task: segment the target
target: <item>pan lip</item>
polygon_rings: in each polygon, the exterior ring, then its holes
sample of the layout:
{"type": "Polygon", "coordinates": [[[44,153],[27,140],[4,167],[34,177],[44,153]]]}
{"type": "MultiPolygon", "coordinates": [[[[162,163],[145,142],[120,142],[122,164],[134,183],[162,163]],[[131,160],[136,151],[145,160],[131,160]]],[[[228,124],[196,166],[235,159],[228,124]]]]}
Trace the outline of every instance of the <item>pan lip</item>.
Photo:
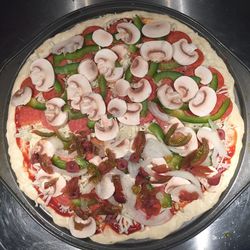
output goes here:
{"type": "MultiPolygon", "coordinates": [[[[66,25],[62,23],[59,28],[55,26],[65,20],[66,20],[66,23],[72,22],[67,18],[73,17],[77,15],[74,20],[74,24],[80,21],[75,21],[82,16],[82,21],[87,20],[82,12],[85,11],[91,10],[100,6],[104,8],[111,4],[114,4],[114,1],[110,1],[104,3],[92,5],[87,7],[82,8],[67,14],[58,19],[46,27],[40,32],[38,36],[33,39],[22,49],[14,55],[8,59],[4,61],[0,68],[0,74],[6,65],[28,49],[28,53],[25,52],[25,56],[22,60],[22,63],[16,73],[17,74],[25,61],[34,50],[36,48],[44,41],[54,35],[50,33],[57,33],[62,31],[58,31],[61,27],[66,25]],[[50,29],[52,29],[46,37],[42,36],[44,32],[50,29]]],[[[119,4],[126,4],[121,11],[136,9],[144,10],[150,12],[149,5],[151,8],[151,12],[157,13],[166,14],[182,22],[186,25],[199,32],[202,30],[201,34],[211,43],[211,39],[206,38],[209,36],[214,39],[218,46],[221,46],[235,58],[239,61],[239,63],[249,71],[246,65],[237,57],[224,45],[213,35],[205,28],[196,21],[189,17],[175,10],[159,5],[146,3],[142,1],[135,3],[131,1],[120,1],[119,4]],[[192,26],[197,24],[197,28],[192,26]],[[161,8],[161,11],[157,9],[155,8],[161,8]],[[203,35],[207,32],[207,36],[203,35]],[[146,6],[141,6],[145,4],[146,6]],[[131,6],[129,4],[130,2],[131,6]]],[[[192,237],[202,230],[214,221],[217,217],[215,216],[213,220],[204,224],[197,232],[192,232],[191,236],[187,236],[177,243],[172,242],[170,246],[178,245],[189,238],[192,237]]],[[[85,247],[94,247],[99,246],[103,249],[111,249],[111,245],[106,246],[95,242],[88,242],[84,240],[81,245],[85,247]],[[88,246],[84,245],[87,243],[90,245],[88,246]]],[[[79,245],[70,241],[70,239],[66,239],[62,238],[54,232],[53,233],[51,229],[44,225],[44,228],[55,236],[62,240],[66,241],[70,244],[79,247],[79,245]]],[[[230,181],[229,187],[224,191],[222,195],[225,193],[225,198],[232,187],[235,180],[234,178],[233,182],[230,181]]],[[[29,210],[29,213],[35,221],[37,221],[41,226],[41,221],[37,218],[34,217],[41,214],[37,212],[35,216],[29,210]]],[[[162,243],[158,242],[160,243],[154,244],[155,243],[150,244],[150,248],[157,248],[162,247],[162,243]]],[[[24,197],[29,206],[32,206],[30,202],[26,196],[20,191],[24,197]]],[[[129,243],[119,243],[112,246],[125,246],[129,243]]],[[[6,119],[1,122],[5,124],[1,129],[6,131],[6,119]]],[[[241,89],[237,86],[238,95],[239,94],[243,96],[241,89]]],[[[168,236],[160,240],[151,240],[154,242],[167,240],[168,236]]],[[[245,124],[248,129],[248,117],[246,116],[245,124]]],[[[246,143],[248,135],[244,135],[245,139],[243,138],[244,142],[246,143]]],[[[111,13],[115,13],[108,10],[103,14],[111,13]]],[[[4,119],[8,112],[4,106],[5,114],[4,119]]],[[[246,153],[246,147],[243,147],[242,152],[246,153]]],[[[237,168],[237,174],[239,173],[240,167],[239,165],[237,168]]],[[[22,204],[27,212],[26,204],[22,204]]],[[[4,135],[5,141],[5,152],[6,150],[6,139],[4,135]]],[[[206,212],[205,215],[213,209],[213,208],[206,212]]],[[[13,75],[13,79],[15,79],[17,75],[13,75]]],[[[13,83],[12,81],[11,87],[9,91],[12,89],[13,83]]],[[[116,8],[119,9],[118,3],[116,8]]],[[[8,110],[8,102],[6,105],[8,110]]],[[[136,248],[140,250],[140,246],[136,248]]],[[[41,218],[45,221],[47,219],[41,218]]],[[[136,245],[139,243],[132,243],[136,245]]],[[[232,73],[233,69],[229,72],[232,73]]],[[[51,226],[50,222],[47,223],[51,226]]],[[[100,17],[100,14],[96,15],[100,17]]],[[[228,63],[226,67],[229,67],[228,63]]],[[[7,99],[9,99],[9,93],[7,99]]],[[[13,172],[11,168],[12,174],[13,176],[13,172]]],[[[133,244],[129,244],[130,247],[133,244]]],[[[215,50],[218,52],[218,49],[215,50]]],[[[235,74],[232,75],[235,77],[235,74]]],[[[217,204],[214,206],[217,207],[217,204]]],[[[67,26],[68,28],[71,26],[67,26]]],[[[144,249],[146,249],[144,245],[144,249]]]]}

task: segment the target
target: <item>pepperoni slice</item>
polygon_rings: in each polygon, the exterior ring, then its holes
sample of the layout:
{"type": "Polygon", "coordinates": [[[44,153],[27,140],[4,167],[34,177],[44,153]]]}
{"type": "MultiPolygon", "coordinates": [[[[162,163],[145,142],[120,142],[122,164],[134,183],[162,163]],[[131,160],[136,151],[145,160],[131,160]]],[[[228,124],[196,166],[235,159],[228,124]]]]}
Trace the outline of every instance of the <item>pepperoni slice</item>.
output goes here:
{"type": "Polygon", "coordinates": [[[217,75],[218,81],[218,89],[219,89],[224,86],[224,79],[221,73],[216,69],[212,67],[209,67],[209,68],[212,73],[217,75]]]}
{"type": "Polygon", "coordinates": [[[198,199],[199,198],[199,194],[197,192],[193,192],[191,193],[184,190],[182,190],[179,195],[180,200],[185,201],[191,202],[198,199]]]}
{"type": "Polygon", "coordinates": [[[117,32],[117,26],[119,23],[128,22],[132,19],[129,18],[123,18],[125,19],[121,19],[115,22],[111,25],[110,26],[107,30],[107,32],[111,33],[112,34],[118,33],[117,32]]]}
{"type": "Polygon", "coordinates": [[[88,119],[86,118],[82,118],[80,119],[74,120],[70,120],[68,123],[69,128],[71,131],[72,132],[76,132],[85,131],[83,132],[89,131],[89,128],[87,127],[88,119]]]}
{"type": "Polygon", "coordinates": [[[190,43],[192,42],[191,38],[185,33],[180,31],[172,31],[167,35],[166,39],[168,42],[172,44],[180,40],[181,39],[185,39],[190,43]]]}
{"type": "Polygon", "coordinates": [[[26,78],[23,82],[22,81],[21,88],[27,87],[30,87],[32,90],[32,97],[36,96],[39,92],[35,89],[35,84],[34,86],[30,77],[26,78]]]}
{"type": "MultiPolygon", "coordinates": [[[[214,108],[210,114],[213,115],[217,113],[222,104],[228,97],[223,94],[217,94],[217,102],[214,108]]],[[[229,116],[232,111],[233,107],[233,105],[230,99],[230,104],[227,110],[223,115],[221,118],[222,120],[229,116]]]]}

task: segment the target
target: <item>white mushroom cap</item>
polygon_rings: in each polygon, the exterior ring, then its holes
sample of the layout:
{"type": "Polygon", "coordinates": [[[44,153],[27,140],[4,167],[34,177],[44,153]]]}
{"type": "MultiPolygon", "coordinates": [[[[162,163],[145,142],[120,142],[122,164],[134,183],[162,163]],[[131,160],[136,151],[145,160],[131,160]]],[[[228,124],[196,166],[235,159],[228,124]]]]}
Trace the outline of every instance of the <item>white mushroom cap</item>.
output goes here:
{"type": "Polygon", "coordinates": [[[195,96],[199,89],[197,84],[191,77],[185,76],[181,76],[175,80],[174,85],[175,90],[179,93],[183,102],[186,102],[193,98],[195,96]]]}
{"type": "Polygon", "coordinates": [[[30,69],[30,75],[32,82],[35,86],[35,88],[39,91],[46,92],[50,91],[51,87],[54,85],[55,77],[53,68],[49,61],[45,59],[41,58],[36,60],[31,64],[30,69]]]}
{"type": "Polygon", "coordinates": [[[194,98],[189,102],[189,108],[193,114],[197,115],[198,116],[205,116],[209,114],[214,108],[216,104],[217,100],[217,97],[215,92],[212,88],[205,86],[203,87],[201,87],[194,98]]]}
{"type": "Polygon", "coordinates": [[[90,119],[96,121],[100,119],[102,115],[104,115],[106,112],[106,106],[101,95],[96,93],[89,93],[91,94],[82,97],[82,100],[80,104],[80,109],[83,114],[87,114],[90,119]]]}
{"type": "Polygon", "coordinates": [[[200,84],[201,83],[205,85],[208,85],[212,80],[213,76],[212,73],[207,67],[203,66],[200,66],[196,68],[194,72],[197,77],[201,78],[200,84]]]}
{"type": "Polygon", "coordinates": [[[110,141],[105,144],[105,148],[107,148],[111,150],[115,155],[116,160],[117,159],[123,157],[127,154],[130,149],[130,141],[127,139],[119,139],[115,138],[114,140],[110,141]]]}
{"type": "Polygon", "coordinates": [[[188,127],[179,127],[181,128],[177,128],[175,132],[177,133],[179,132],[184,134],[185,135],[191,134],[191,136],[192,136],[190,140],[186,145],[178,147],[169,147],[170,150],[181,155],[182,156],[186,156],[190,153],[197,149],[198,147],[198,141],[196,135],[196,134],[192,128],[188,127]]]}
{"type": "Polygon", "coordinates": [[[63,125],[67,122],[68,118],[68,113],[66,112],[64,112],[60,109],[65,105],[65,101],[63,99],[59,98],[52,98],[46,103],[46,107],[45,114],[46,119],[50,125],[58,127],[63,125]]]}
{"type": "Polygon", "coordinates": [[[95,220],[91,217],[90,217],[86,220],[82,220],[80,217],[76,216],[71,216],[69,219],[69,228],[70,232],[74,237],[79,238],[86,238],[91,236],[95,234],[96,230],[96,224],[95,220]],[[83,226],[82,230],[77,230],[75,227],[75,222],[83,224],[84,228],[83,226]]]}
{"type": "Polygon", "coordinates": [[[168,34],[169,34],[171,26],[170,23],[169,23],[165,21],[155,21],[144,25],[142,29],[142,33],[147,37],[153,38],[157,38],[165,36],[168,34]]]}
{"type": "Polygon", "coordinates": [[[80,104],[82,96],[86,95],[92,92],[92,89],[90,84],[86,77],[80,74],[76,74],[71,76],[67,79],[67,86],[66,90],[67,92],[67,96],[68,100],[72,100],[71,105],[73,108],[79,110],[80,108],[80,104]]]}
{"type": "Polygon", "coordinates": [[[113,36],[111,34],[104,30],[100,29],[99,29],[95,31],[94,30],[92,37],[93,41],[98,45],[102,47],[106,47],[112,44],[113,40],[113,36]]]}
{"type": "Polygon", "coordinates": [[[114,93],[117,95],[122,97],[127,96],[128,92],[129,87],[130,89],[130,84],[127,80],[121,79],[120,79],[117,81],[116,82],[114,86],[114,93]]]}
{"type": "Polygon", "coordinates": [[[117,29],[118,33],[116,36],[117,39],[121,39],[123,41],[128,44],[135,44],[139,40],[141,35],[139,30],[133,23],[129,23],[123,22],[125,23],[121,23],[117,24],[117,29]]]}
{"type": "Polygon", "coordinates": [[[210,138],[211,138],[212,133],[212,129],[208,127],[203,127],[199,129],[197,133],[197,137],[200,142],[202,142],[203,137],[204,138],[208,140],[209,148],[209,149],[213,149],[214,147],[212,143],[210,138]]]}
{"type": "Polygon", "coordinates": [[[115,82],[120,79],[122,78],[123,74],[123,68],[121,67],[117,67],[113,69],[111,74],[109,75],[108,76],[106,73],[105,78],[108,82],[115,82]]]}
{"type": "Polygon", "coordinates": [[[97,78],[98,74],[98,69],[94,61],[90,59],[86,59],[82,61],[81,61],[80,65],[79,63],[78,71],[81,75],[85,76],[88,80],[88,81],[92,82],[93,81],[97,78]]]}
{"type": "Polygon", "coordinates": [[[198,48],[192,43],[188,43],[186,39],[180,39],[180,40],[176,42],[172,45],[173,47],[173,57],[176,62],[182,65],[190,65],[195,62],[198,58],[198,54],[195,50],[198,48]]]}
{"type": "Polygon", "coordinates": [[[124,115],[126,113],[127,109],[127,105],[125,101],[121,99],[117,98],[113,98],[108,104],[107,108],[108,112],[114,116],[115,117],[120,117],[124,115]]]}
{"type": "Polygon", "coordinates": [[[166,84],[164,85],[162,85],[159,89],[158,87],[157,96],[158,97],[160,101],[163,106],[169,109],[179,109],[183,104],[182,99],[181,101],[181,96],[178,92],[174,91],[173,90],[171,87],[166,84]]]}
{"type": "Polygon", "coordinates": [[[69,53],[71,53],[79,49],[83,46],[84,38],[80,35],[76,35],[72,37],[55,45],[52,49],[51,52],[58,55],[62,53],[64,54],[69,53]]]}
{"type": "Polygon", "coordinates": [[[109,174],[107,174],[103,176],[101,181],[96,185],[95,190],[95,191],[99,198],[104,199],[108,199],[113,195],[115,191],[115,187],[114,184],[111,179],[112,176],[109,174]]]}
{"type": "Polygon", "coordinates": [[[138,83],[134,83],[133,86],[128,89],[128,95],[131,100],[131,101],[136,102],[141,102],[147,99],[150,95],[152,91],[152,88],[148,80],[146,79],[141,79],[138,83]]]}
{"type": "Polygon", "coordinates": [[[26,86],[27,87],[21,88],[17,91],[15,93],[12,97],[11,102],[11,104],[15,106],[24,105],[28,103],[31,99],[32,95],[32,90],[31,88],[26,86]]]}
{"type": "Polygon", "coordinates": [[[127,103],[127,112],[121,117],[116,118],[120,121],[118,122],[120,122],[126,125],[139,125],[140,123],[140,112],[142,108],[142,105],[139,103],[127,103]]]}
{"type": "Polygon", "coordinates": [[[108,49],[104,48],[106,49],[102,49],[98,51],[95,55],[94,59],[95,63],[99,63],[100,59],[102,61],[110,61],[115,62],[118,58],[118,57],[112,50],[108,49]]]}
{"type": "Polygon", "coordinates": [[[141,56],[137,56],[133,61],[130,67],[130,70],[133,75],[137,77],[144,77],[148,72],[148,62],[144,60],[141,56]]]}
{"type": "Polygon", "coordinates": [[[51,137],[47,139],[42,139],[37,142],[34,147],[33,152],[34,153],[38,153],[42,155],[45,154],[49,157],[52,157],[58,149],[63,149],[63,144],[61,140],[56,137],[51,137]]]}
{"type": "Polygon", "coordinates": [[[108,119],[106,115],[103,115],[99,121],[95,123],[95,128],[94,126],[96,138],[102,141],[108,141],[113,139],[117,136],[119,132],[119,128],[118,124],[116,120],[112,118],[110,119],[108,119]]]}
{"type": "Polygon", "coordinates": [[[119,44],[114,46],[110,49],[113,51],[118,55],[120,59],[124,59],[128,53],[128,46],[125,44],[119,44]]]}
{"type": "Polygon", "coordinates": [[[156,62],[167,61],[171,59],[173,54],[173,50],[172,46],[169,42],[165,41],[151,41],[143,43],[140,49],[140,53],[143,58],[147,61],[151,60],[152,61],[156,62]]]}

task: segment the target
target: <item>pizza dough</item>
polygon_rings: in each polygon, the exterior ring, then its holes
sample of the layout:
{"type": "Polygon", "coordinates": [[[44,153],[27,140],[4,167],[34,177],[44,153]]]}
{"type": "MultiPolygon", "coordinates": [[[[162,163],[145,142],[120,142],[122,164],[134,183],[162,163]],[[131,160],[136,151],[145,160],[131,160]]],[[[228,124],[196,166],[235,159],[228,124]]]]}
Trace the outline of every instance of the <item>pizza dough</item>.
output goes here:
{"type": "MultiPolygon", "coordinates": [[[[105,226],[100,233],[94,235],[90,235],[92,240],[105,244],[109,244],[129,239],[142,239],[147,238],[156,239],[160,239],[180,228],[184,223],[189,221],[208,210],[215,205],[223,191],[225,190],[234,174],[239,158],[240,151],[242,147],[242,138],[244,131],[244,124],[234,100],[235,100],[233,91],[234,81],[225,64],[204,38],[200,36],[190,28],[169,16],[139,11],[133,11],[116,14],[112,14],[80,23],[76,25],[72,28],[49,39],[34,51],[24,64],[17,77],[13,87],[12,96],[16,93],[25,79],[31,75],[32,64],[40,58],[47,58],[52,52],[57,53],[60,46],[67,50],[64,53],[71,52],[72,48],[66,48],[64,41],[81,34],[87,27],[96,25],[101,26],[104,30],[110,26],[116,21],[122,19],[126,23],[126,19],[132,18],[137,15],[142,18],[143,22],[148,23],[156,22],[169,24],[162,28],[163,32],[160,36],[165,36],[169,34],[166,30],[179,31],[183,32],[189,36],[194,44],[204,55],[204,60],[202,64],[206,69],[211,66],[221,73],[224,79],[224,89],[218,90],[230,97],[232,104],[232,111],[230,115],[222,121],[220,119],[213,122],[210,125],[206,123],[206,127],[214,127],[225,130],[226,138],[223,142],[228,149],[232,140],[232,148],[234,145],[235,150],[229,164],[223,172],[217,185],[208,185],[206,180],[204,184],[201,177],[199,180],[202,185],[202,195],[197,199],[191,201],[181,208],[177,208],[167,221],[163,224],[150,226],[146,225],[142,225],[139,230],[126,235],[128,225],[132,226],[131,218],[126,214],[119,215],[118,221],[123,224],[124,229],[123,233],[117,233],[110,226],[105,226]]],[[[32,127],[28,126],[23,126],[17,132],[16,121],[16,107],[10,104],[7,125],[7,136],[9,147],[9,153],[11,165],[16,175],[18,183],[20,188],[26,195],[37,203],[42,205],[51,215],[55,223],[62,227],[70,228],[72,218],[58,213],[52,206],[48,206],[50,201],[39,197],[39,193],[34,185],[34,179],[30,178],[30,173],[24,163],[24,153],[20,149],[20,141],[29,142],[28,152],[28,156],[31,157],[31,153],[37,143],[42,137],[31,132],[34,130],[44,129],[41,124],[32,127]]],[[[123,124],[120,128],[120,134],[123,138],[128,138],[131,142],[135,137],[138,131],[147,129],[150,124],[145,124],[140,127],[136,125],[127,126],[123,124]]],[[[92,38],[97,44],[103,47],[108,47],[112,42],[113,37],[103,32],[97,32],[92,38]]],[[[145,36],[151,36],[153,41],[160,34],[155,34],[155,26],[145,25],[142,32],[145,36]]],[[[196,133],[203,126],[183,122],[184,126],[191,128],[196,133]]],[[[136,179],[130,174],[125,175],[124,183],[129,186],[131,181],[136,179]]],[[[122,66],[125,70],[131,64],[129,57],[125,57],[122,66]]],[[[144,78],[145,73],[142,71],[132,73],[140,78],[144,78]]],[[[143,42],[130,40],[126,42],[137,43],[142,51],[141,46],[143,42]]],[[[62,182],[67,182],[73,177],[65,177],[64,175],[62,182]]],[[[64,126],[60,131],[69,132],[68,126],[64,126]]],[[[202,77],[204,68],[195,74],[202,77]]],[[[126,38],[121,35],[116,37],[118,41],[126,38]]],[[[161,104],[165,107],[164,98],[161,99],[158,94],[161,104]]],[[[141,51],[143,63],[148,62],[141,51]]],[[[61,178],[60,171],[59,174],[55,173],[55,178],[61,178]]],[[[94,88],[96,83],[92,82],[90,87],[94,88]]],[[[104,195],[102,187],[99,196],[104,195]]],[[[162,208],[161,211],[166,211],[166,208],[162,208]]],[[[45,65],[47,71],[51,70],[45,65]]],[[[150,123],[156,122],[154,118],[150,123]]],[[[80,224],[86,222],[78,221],[80,224]]],[[[171,55],[166,61],[172,58],[171,55]]],[[[186,62],[181,61],[182,65],[186,62]]],[[[98,193],[97,188],[94,192],[98,193]]],[[[181,154],[178,148],[177,152],[181,154]]],[[[190,183],[187,177],[186,181],[190,183]]],[[[190,104],[189,100],[189,107],[191,111],[190,104]]],[[[161,27],[157,29],[161,31],[161,27]]],[[[178,55],[174,57],[178,59],[178,55]]],[[[141,100],[135,102],[140,103],[141,100]]],[[[214,150],[210,149],[210,153],[214,150]]],[[[121,29],[124,29],[121,24],[121,29]]]]}

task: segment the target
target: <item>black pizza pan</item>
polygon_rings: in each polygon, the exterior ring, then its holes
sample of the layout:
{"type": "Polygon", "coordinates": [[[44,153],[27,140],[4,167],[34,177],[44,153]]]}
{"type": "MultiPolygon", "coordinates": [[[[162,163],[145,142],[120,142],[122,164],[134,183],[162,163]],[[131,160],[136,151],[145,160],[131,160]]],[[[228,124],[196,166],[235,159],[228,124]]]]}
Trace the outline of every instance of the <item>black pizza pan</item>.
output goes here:
{"type": "Polygon", "coordinates": [[[0,133],[1,137],[0,152],[0,179],[20,204],[28,213],[33,219],[49,232],[60,239],[74,246],[85,249],[164,249],[178,245],[184,241],[193,237],[213,222],[250,184],[250,170],[249,172],[250,154],[249,126],[250,118],[250,88],[249,84],[250,78],[250,73],[245,65],[207,30],[197,22],[187,16],[169,8],[139,1],[114,1],[93,5],[80,9],[66,15],[54,22],[41,32],[20,51],[3,63],[0,68],[0,82],[1,86],[0,97],[0,133]],[[40,206],[36,206],[34,201],[28,198],[19,190],[15,175],[11,169],[8,153],[8,147],[5,135],[6,131],[9,102],[13,85],[16,77],[20,69],[31,53],[47,39],[69,28],[79,22],[101,16],[110,13],[116,13],[133,10],[140,10],[163,14],[166,14],[182,22],[190,27],[207,40],[218,54],[224,61],[235,80],[235,94],[237,103],[240,108],[241,114],[244,120],[245,128],[245,133],[243,139],[243,148],[240,155],[240,159],[235,174],[228,187],[223,193],[215,206],[204,214],[186,224],[180,229],[161,240],[133,240],[111,245],[104,245],[93,242],[88,239],[77,239],[70,235],[67,229],[61,228],[54,224],[52,219],[40,206]]]}

